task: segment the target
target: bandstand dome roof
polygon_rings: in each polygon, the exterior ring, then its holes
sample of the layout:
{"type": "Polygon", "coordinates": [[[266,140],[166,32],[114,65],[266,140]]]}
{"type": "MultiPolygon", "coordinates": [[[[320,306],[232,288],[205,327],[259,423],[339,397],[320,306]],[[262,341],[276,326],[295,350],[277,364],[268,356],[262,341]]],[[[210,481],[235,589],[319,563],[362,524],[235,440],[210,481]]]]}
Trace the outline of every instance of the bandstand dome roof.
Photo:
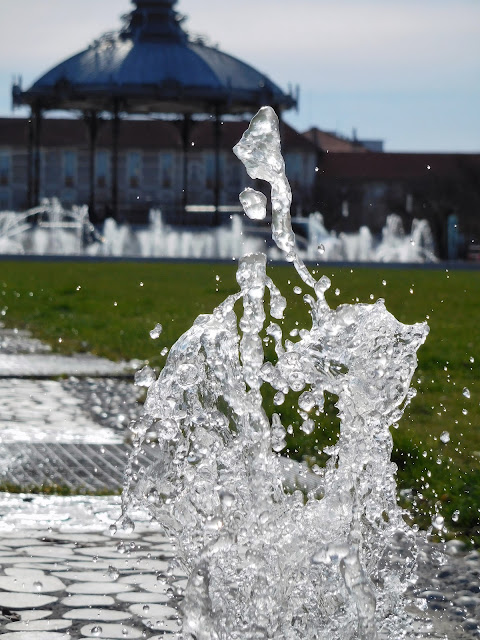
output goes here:
{"type": "Polygon", "coordinates": [[[125,27],[118,33],[104,35],[85,50],[65,60],[40,77],[28,90],[24,91],[17,85],[13,87],[13,104],[26,104],[44,109],[111,110],[116,100],[118,109],[131,113],[209,113],[219,107],[222,113],[242,113],[256,109],[265,104],[270,104],[280,110],[291,108],[296,104],[295,98],[285,93],[263,74],[242,61],[200,41],[192,41],[183,29],[178,15],[173,8],[177,0],[134,0],[135,9],[127,16],[125,27]]]}

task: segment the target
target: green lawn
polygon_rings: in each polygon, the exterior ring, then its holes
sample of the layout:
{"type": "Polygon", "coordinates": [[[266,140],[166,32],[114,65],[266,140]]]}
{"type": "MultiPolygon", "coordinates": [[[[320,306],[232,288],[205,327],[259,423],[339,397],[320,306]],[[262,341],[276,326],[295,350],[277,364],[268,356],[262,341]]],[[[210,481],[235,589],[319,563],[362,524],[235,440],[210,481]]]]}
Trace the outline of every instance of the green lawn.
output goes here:
{"type": "MultiPolygon", "coordinates": [[[[418,393],[394,434],[396,447],[394,458],[399,467],[398,480],[400,488],[413,490],[415,504],[410,506],[418,522],[427,526],[436,504],[445,516],[449,530],[458,529],[479,544],[480,470],[480,417],[478,372],[480,363],[480,271],[438,271],[327,267],[324,272],[332,278],[332,288],[327,296],[331,305],[358,300],[365,303],[383,296],[389,310],[401,321],[411,323],[427,319],[432,331],[419,354],[419,367],[414,378],[418,393]],[[450,441],[444,444],[439,437],[444,430],[450,433],[450,441]],[[460,511],[456,523],[450,520],[456,510],[460,511]],[[469,399],[463,395],[463,388],[470,390],[469,399]]],[[[1,264],[0,285],[0,311],[7,326],[30,329],[34,335],[48,342],[60,352],[88,351],[115,359],[147,359],[155,366],[161,366],[165,358],[159,354],[164,346],[169,346],[187,329],[198,314],[209,312],[230,293],[236,291],[235,264],[125,263],[22,262],[6,261],[1,264]],[[165,329],[158,340],[152,341],[148,333],[159,321],[165,329]]],[[[322,459],[318,451],[328,439],[334,437],[338,427],[332,398],[328,414],[318,431],[308,437],[297,430],[289,442],[290,456],[322,459]]],[[[285,321],[286,334],[297,322],[308,327],[308,314],[301,296],[293,294],[293,286],[301,284],[289,265],[270,268],[269,273],[288,299],[288,316],[285,321]]],[[[289,406],[284,404],[285,419],[295,423],[295,415],[288,416],[289,406]]]]}

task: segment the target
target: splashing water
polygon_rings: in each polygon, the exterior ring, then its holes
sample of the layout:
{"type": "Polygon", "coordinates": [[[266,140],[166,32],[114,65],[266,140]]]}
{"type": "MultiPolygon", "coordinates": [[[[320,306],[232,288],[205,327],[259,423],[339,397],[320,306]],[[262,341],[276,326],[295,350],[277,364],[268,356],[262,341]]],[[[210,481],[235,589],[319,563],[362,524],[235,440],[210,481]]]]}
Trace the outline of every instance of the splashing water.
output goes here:
{"type": "MultiPolygon", "coordinates": [[[[266,255],[250,254],[240,259],[237,274],[239,292],[230,296],[209,315],[201,315],[171,349],[165,367],[149,389],[142,418],[134,426],[134,453],[127,468],[124,512],[138,505],[148,508],[176,543],[178,561],[189,577],[182,604],[183,638],[203,640],[258,640],[266,638],[336,640],[388,638],[394,640],[409,636],[409,618],[404,609],[404,592],[414,579],[416,552],[414,536],[396,502],[395,466],[390,460],[392,441],[389,427],[398,421],[414,393],[409,385],[416,366],[416,352],[429,333],[426,324],[402,325],[386,310],[382,299],[373,304],[342,305],[333,311],[324,300],[330,284],[328,277],[314,279],[298,256],[290,221],[291,194],[281,154],[278,121],[272,108],[262,107],[234,150],[252,178],[269,181],[271,188],[273,239],[312,292],[303,297],[311,312],[312,326],[299,331],[297,341],[283,341],[280,323],[286,307],[285,299],[266,273],[266,255]],[[269,384],[280,394],[299,392],[299,411],[306,417],[302,429],[309,434],[315,427],[314,413],[323,409],[325,391],[336,395],[341,427],[338,442],[323,451],[330,456],[321,479],[321,494],[287,493],[282,486],[279,453],[285,446],[286,431],[277,413],[269,420],[262,407],[261,385],[269,384]],[[155,462],[145,469],[135,458],[153,430],[158,439],[155,462]],[[275,340],[276,362],[265,362],[262,341],[265,332],[275,340]],[[270,324],[263,301],[268,289],[270,324]],[[241,317],[237,319],[236,302],[243,302],[241,317]]],[[[250,189],[239,197],[254,218],[262,219],[265,201],[250,189]]]]}

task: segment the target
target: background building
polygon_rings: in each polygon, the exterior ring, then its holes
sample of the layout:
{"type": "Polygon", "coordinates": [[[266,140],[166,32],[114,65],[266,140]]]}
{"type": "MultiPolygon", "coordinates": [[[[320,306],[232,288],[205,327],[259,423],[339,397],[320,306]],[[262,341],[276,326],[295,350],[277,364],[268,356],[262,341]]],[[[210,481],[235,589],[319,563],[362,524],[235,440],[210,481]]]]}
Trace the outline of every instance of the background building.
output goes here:
{"type": "MultiPolygon", "coordinates": [[[[184,190],[184,155],[180,123],[157,119],[129,119],[122,122],[118,143],[118,193],[117,218],[135,223],[147,222],[149,208],[161,208],[165,220],[173,224],[203,224],[213,216],[202,217],[202,211],[216,206],[216,169],[215,124],[211,118],[191,123],[187,170],[188,193],[186,200],[184,190]],[[192,214],[191,205],[197,205],[200,211],[192,214]]],[[[38,199],[56,197],[65,205],[88,204],[90,197],[90,151],[88,130],[80,119],[44,119],[39,158],[38,199]]],[[[0,118],[0,209],[22,210],[29,206],[29,176],[33,173],[28,151],[29,122],[23,119],[0,118]]],[[[282,129],[285,160],[294,193],[294,208],[300,215],[311,211],[317,152],[315,146],[284,123],[282,129]]],[[[248,121],[226,120],[220,123],[222,131],[219,152],[219,179],[218,206],[222,209],[239,206],[239,191],[252,184],[242,164],[231,151],[248,125],[248,121]]],[[[96,222],[113,215],[111,203],[112,169],[112,120],[100,121],[95,151],[94,176],[96,222]]]]}

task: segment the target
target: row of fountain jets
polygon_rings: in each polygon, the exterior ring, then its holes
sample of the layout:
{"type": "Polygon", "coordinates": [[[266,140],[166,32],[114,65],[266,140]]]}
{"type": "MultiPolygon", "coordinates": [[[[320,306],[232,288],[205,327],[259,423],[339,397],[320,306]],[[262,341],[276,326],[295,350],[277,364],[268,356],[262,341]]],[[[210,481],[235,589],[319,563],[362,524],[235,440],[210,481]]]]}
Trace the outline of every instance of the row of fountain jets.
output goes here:
{"type": "MultiPolygon", "coordinates": [[[[233,259],[250,252],[265,251],[269,259],[280,258],[278,249],[272,245],[268,232],[237,214],[232,215],[230,224],[214,228],[201,228],[175,227],[165,224],[160,209],[152,209],[149,214],[149,224],[142,227],[133,227],[108,218],[100,231],[89,221],[88,206],[75,206],[66,210],[56,198],[44,200],[41,205],[21,213],[8,211],[0,212],[0,254],[116,257],[233,259]]],[[[301,259],[318,262],[324,261],[414,263],[436,262],[431,228],[426,220],[414,220],[409,234],[405,232],[400,216],[392,213],[388,216],[380,238],[376,238],[367,226],[362,226],[357,233],[337,233],[326,229],[322,214],[316,211],[307,217],[291,220],[297,229],[297,246],[301,259]]]]}

